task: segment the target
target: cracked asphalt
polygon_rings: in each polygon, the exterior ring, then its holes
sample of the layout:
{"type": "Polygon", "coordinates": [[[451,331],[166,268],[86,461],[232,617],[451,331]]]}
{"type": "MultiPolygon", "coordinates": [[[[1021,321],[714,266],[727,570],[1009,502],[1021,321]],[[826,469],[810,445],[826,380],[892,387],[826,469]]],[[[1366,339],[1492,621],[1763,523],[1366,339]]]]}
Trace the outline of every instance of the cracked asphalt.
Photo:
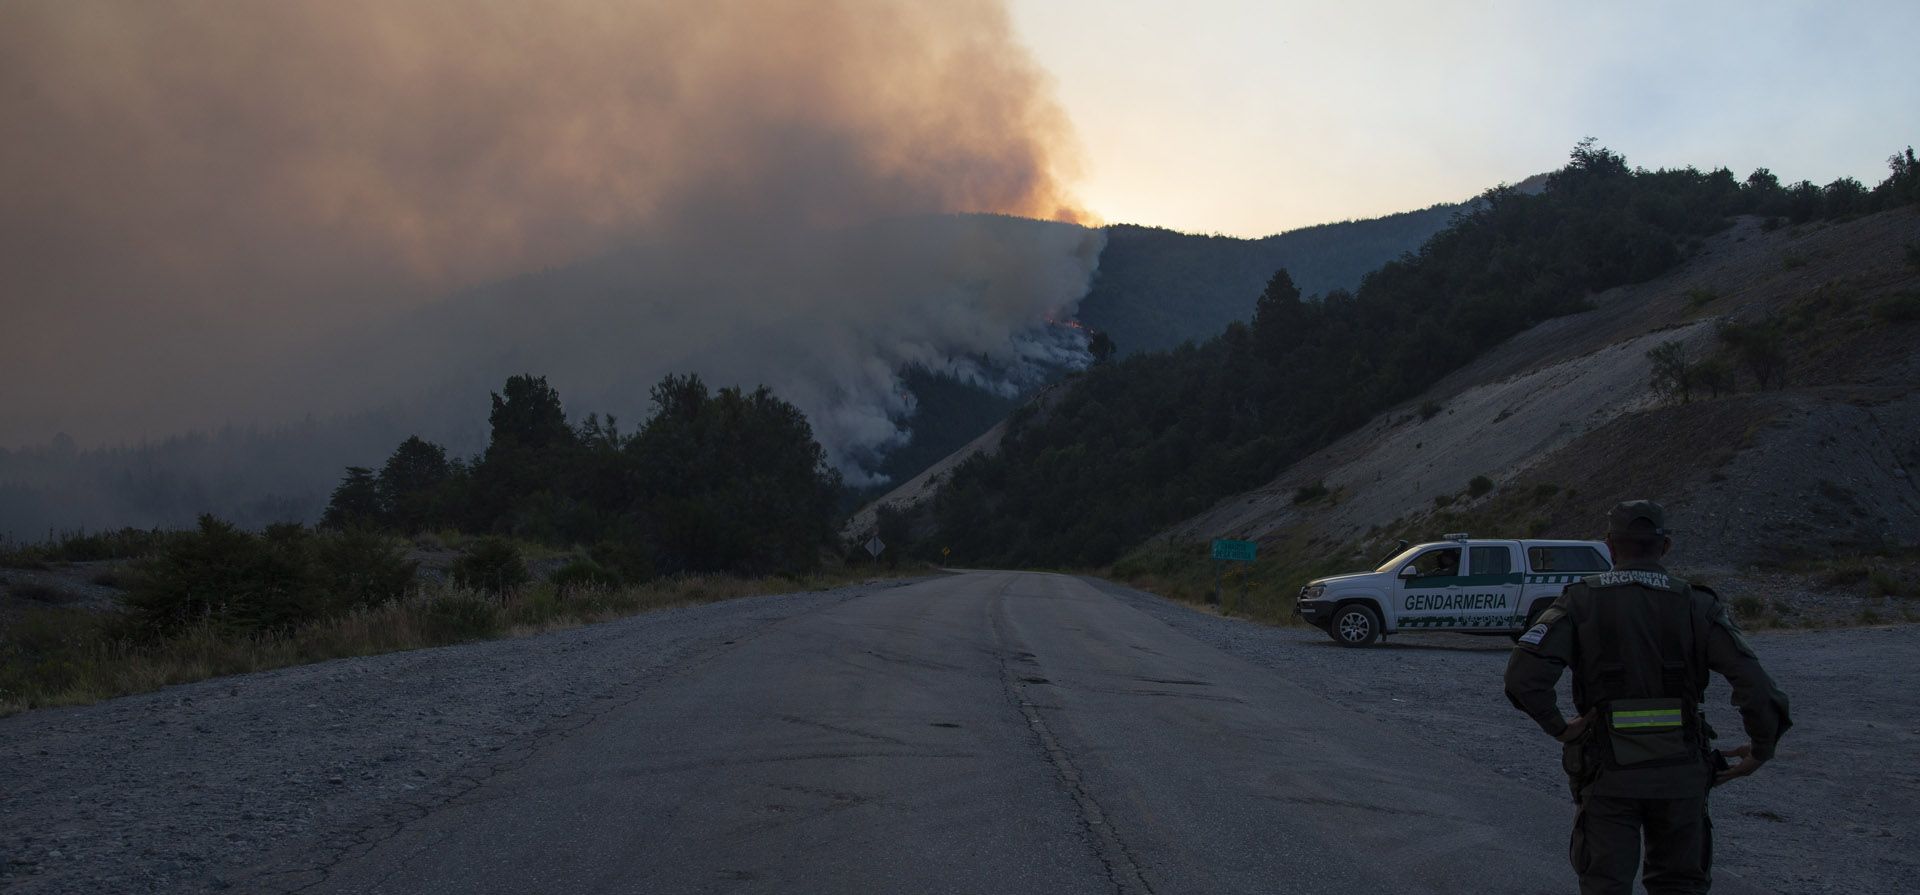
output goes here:
{"type": "MultiPolygon", "coordinates": [[[[1557,892],[1572,888],[1564,857],[1568,805],[1556,793],[1514,778],[1473,750],[1438,749],[1403,726],[1342,707],[1275,671],[1182,630],[1135,594],[1057,574],[970,572],[906,584],[733,601],[536,637],[329,663],[180,687],[142,697],[0,720],[0,784],[7,790],[9,891],[512,892],[1292,892],[1557,892]]],[[[1753,891],[1722,875],[1715,891],[1753,891]]]]}

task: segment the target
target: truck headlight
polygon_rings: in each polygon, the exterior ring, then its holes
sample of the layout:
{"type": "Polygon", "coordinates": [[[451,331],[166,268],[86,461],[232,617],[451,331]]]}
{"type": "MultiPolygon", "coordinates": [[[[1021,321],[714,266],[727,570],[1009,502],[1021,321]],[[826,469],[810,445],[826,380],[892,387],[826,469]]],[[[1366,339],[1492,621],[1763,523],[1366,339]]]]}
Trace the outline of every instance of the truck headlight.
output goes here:
{"type": "Polygon", "coordinates": [[[1326,588],[1322,585],[1310,585],[1302,588],[1299,599],[1304,600],[1312,600],[1317,599],[1323,595],[1326,588]]]}

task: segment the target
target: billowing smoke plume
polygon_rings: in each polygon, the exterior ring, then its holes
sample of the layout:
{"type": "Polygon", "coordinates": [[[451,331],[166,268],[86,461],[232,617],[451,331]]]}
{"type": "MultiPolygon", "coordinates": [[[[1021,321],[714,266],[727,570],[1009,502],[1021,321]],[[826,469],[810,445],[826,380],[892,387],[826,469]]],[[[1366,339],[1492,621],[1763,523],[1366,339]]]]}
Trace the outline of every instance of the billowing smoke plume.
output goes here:
{"type": "Polygon", "coordinates": [[[900,438],[897,422],[913,409],[896,373],[910,363],[1003,388],[1041,366],[1083,363],[1083,342],[1043,322],[1072,311],[1099,254],[1099,234],[1076,227],[967,214],[984,213],[1070,221],[1080,216],[1061,183],[1074,162],[1070,130],[997,1],[777,0],[465,2],[454,0],[21,1],[0,6],[0,196],[0,381],[5,383],[0,443],[42,440],[63,429],[90,443],[228,422],[268,421],[399,403],[464,376],[482,380],[521,370],[550,373],[576,408],[637,410],[658,373],[694,369],[721,383],[768,383],[808,411],[823,440],[850,469],[900,438]]]}

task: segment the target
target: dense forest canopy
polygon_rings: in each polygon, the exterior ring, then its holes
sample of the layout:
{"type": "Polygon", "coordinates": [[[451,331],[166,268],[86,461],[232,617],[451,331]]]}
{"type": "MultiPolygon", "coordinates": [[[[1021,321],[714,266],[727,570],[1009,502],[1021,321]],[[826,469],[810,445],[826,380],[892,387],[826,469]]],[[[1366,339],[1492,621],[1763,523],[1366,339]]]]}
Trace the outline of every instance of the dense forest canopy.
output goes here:
{"type": "Polygon", "coordinates": [[[1497,188],[1414,253],[1370,273],[1356,291],[1336,290],[1309,301],[1285,269],[1274,274],[1258,298],[1252,324],[1233,323],[1211,341],[1095,366],[1048,413],[1021,412],[997,456],[973,458],[957,469],[935,505],[938,546],[949,546],[967,562],[1018,565],[1105,564],[1166,525],[1203,510],[1228,495],[1257,485],[1387,407],[1416,394],[1503,340],[1543,320],[1581,310],[1594,292],[1655,277],[1678,264],[1694,241],[1744,214],[1795,222],[1862,213],[1920,201],[1920,170],[1910,149],[1891,158],[1891,176],[1872,190],[1853,180],[1784,186],[1764,168],[1741,181],[1728,170],[1636,170],[1621,156],[1587,140],[1537,195],[1497,188]]]}

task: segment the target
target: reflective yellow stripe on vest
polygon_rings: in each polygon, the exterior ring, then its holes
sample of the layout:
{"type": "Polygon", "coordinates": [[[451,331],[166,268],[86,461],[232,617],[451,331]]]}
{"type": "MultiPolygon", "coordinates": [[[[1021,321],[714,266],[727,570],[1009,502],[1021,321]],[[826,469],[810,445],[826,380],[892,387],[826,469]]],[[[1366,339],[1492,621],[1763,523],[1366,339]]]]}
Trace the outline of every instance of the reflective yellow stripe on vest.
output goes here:
{"type": "Polygon", "coordinates": [[[1612,723],[1615,728],[1667,728],[1680,727],[1682,723],[1681,711],[1677,709],[1666,710],[1616,711],[1612,712],[1612,723]]]}

